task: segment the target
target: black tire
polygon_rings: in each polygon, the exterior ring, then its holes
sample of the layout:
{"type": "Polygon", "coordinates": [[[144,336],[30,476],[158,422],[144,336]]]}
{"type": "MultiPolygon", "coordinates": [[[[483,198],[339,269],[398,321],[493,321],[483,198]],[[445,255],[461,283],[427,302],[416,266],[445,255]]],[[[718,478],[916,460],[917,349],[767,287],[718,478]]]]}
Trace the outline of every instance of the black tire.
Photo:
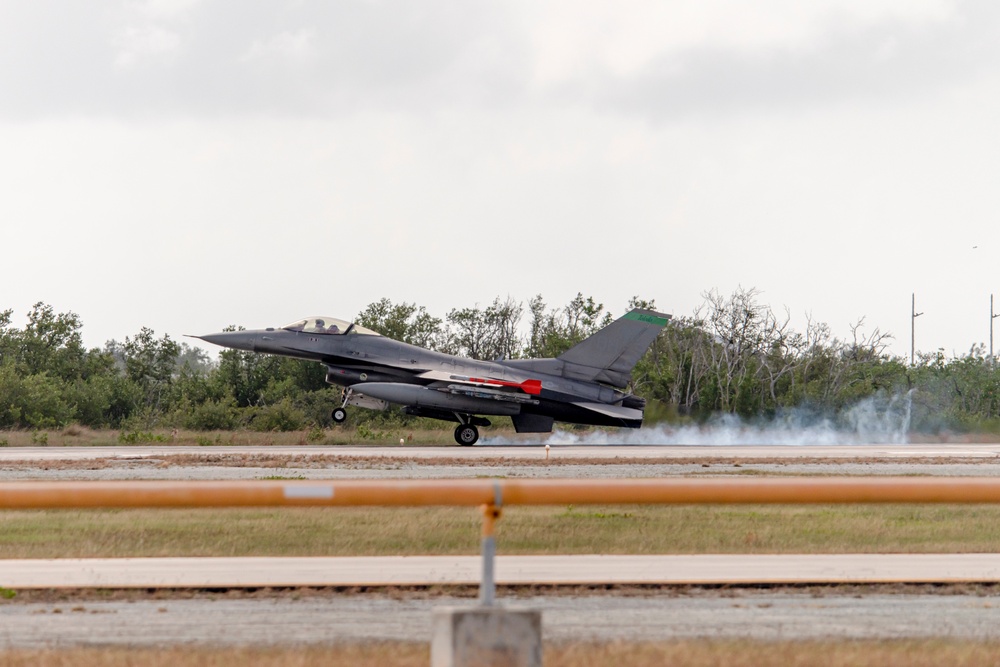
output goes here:
{"type": "Polygon", "coordinates": [[[472,446],[478,441],[479,437],[478,429],[473,424],[466,424],[457,426],[454,433],[456,442],[460,445],[465,446],[472,446]]]}
{"type": "Polygon", "coordinates": [[[334,422],[338,424],[342,424],[346,420],[347,416],[346,410],[341,407],[333,410],[331,414],[331,417],[334,422]]]}

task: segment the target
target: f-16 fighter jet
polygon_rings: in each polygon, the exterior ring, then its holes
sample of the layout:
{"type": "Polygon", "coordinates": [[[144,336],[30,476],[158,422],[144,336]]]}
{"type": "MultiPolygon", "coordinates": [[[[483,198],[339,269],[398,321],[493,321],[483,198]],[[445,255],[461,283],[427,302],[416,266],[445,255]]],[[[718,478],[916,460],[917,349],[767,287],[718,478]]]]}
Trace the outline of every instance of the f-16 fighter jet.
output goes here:
{"type": "Polygon", "coordinates": [[[281,328],[217,333],[196,337],[207,342],[230,348],[317,361],[327,366],[327,382],[345,387],[342,404],[333,410],[332,419],[337,423],[345,422],[347,406],[385,410],[390,403],[403,405],[406,414],[458,422],[454,435],[460,445],[474,445],[479,439],[478,427],[491,426],[486,416],[510,416],[517,433],[551,433],[555,421],[592,425],[640,428],[646,400],[625,392],[633,368],[669,320],[670,315],[635,309],[555,358],[482,361],[436,352],[384,337],[374,331],[333,317],[309,317],[281,328]]]}

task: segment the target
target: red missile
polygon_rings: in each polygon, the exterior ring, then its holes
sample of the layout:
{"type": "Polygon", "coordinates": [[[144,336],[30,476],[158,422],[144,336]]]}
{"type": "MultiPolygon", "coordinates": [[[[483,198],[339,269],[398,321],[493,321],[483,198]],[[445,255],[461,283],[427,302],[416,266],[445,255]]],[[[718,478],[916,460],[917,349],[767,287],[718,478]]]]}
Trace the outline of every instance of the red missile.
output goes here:
{"type": "Polygon", "coordinates": [[[530,379],[520,383],[488,378],[483,378],[456,376],[452,375],[451,379],[489,386],[510,387],[519,389],[530,395],[538,395],[541,391],[541,381],[536,379],[530,379]]]}
{"type": "Polygon", "coordinates": [[[540,394],[541,390],[541,381],[536,379],[530,379],[521,383],[520,386],[527,394],[534,395],[540,394]]]}

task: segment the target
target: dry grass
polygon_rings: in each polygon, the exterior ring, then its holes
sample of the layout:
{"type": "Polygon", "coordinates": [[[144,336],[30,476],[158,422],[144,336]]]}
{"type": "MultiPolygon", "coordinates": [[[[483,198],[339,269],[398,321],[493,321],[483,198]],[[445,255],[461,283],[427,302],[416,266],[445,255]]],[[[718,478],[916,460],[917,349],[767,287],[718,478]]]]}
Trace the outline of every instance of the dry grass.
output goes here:
{"type": "Polygon", "coordinates": [[[698,667],[790,667],[806,665],[828,667],[880,667],[903,665],[918,667],[996,665],[1000,660],[1000,643],[975,641],[922,639],[918,640],[814,641],[791,641],[771,642],[744,640],[687,640],[653,643],[617,643],[593,645],[580,644],[546,649],[545,664],[549,667],[559,666],[594,667],[608,665],[628,665],[632,667],[648,667],[664,665],[698,667]]]}
{"type": "Polygon", "coordinates": [[[13,511],[0,513],[0,558],[204,556],[291,556],[478,553],[479,520],[476,511],[447,508],[401,508],[399,512],[349,508],[329,512],[321,508],[261,509],[129,510],[91,511],[13,511]]]}
{"type": "MultiPolygon", "coordinates": [[[[853,506],[713,506],[515,507],[507,508],[498,526],[498,549],[501,554],[844,553],[925,553],[1000,552],[1000,506],[934,505],[861,505],[853,506]]],[[[261,508],[237,509],[10,511],[0,513],[0,558],[188,556],[346,556],[365,555],[476,554],[479,550],[479,514],[472,508],[261,508]]]]}
{"type": "Polygon", "coordinates": [[[353,667],[359,665],[383,665],[395,667],[425,667],[429,662],[430,651],[426,645],[405,643],[374,643],[370,644],[349,644],[325,647],[239,648],[206,648],[184,647],[146,648],[90,648],[27,650],[13,650],[0,653],[0,667],[167,667],[229,667],[233,665],[253,665],[263,667],[353,667]]]}
{"type": "MultiPolygon", "coordinates": [[[[164,428],[143,429],[138,434],[138,442],[126,443],[121,441],[122,430],[95,430],[75,423],[59,429],[41,431],[19,430],[0,430],[0,446],[18,447],[29,446],[102,446],[132,444],[170,444],[207,447],[224,445],[253,446],[287,446],[306,445],[399,446],[401,437],[405,446],[444,445],[458,447],[453,438],[453,424],[442,422],[440,427],[391,427],[358,429],[348,426],[287,432],[259,432],[246,430],[226,431],[198,431],[164,428]]],[[[913,444],[971,444],[994,443],[997,439],[996,434],[969,434],[952,437],[910,434],[913,444]]],[[[537,441],[538,434],[517,434],[511,426],[497,425],[483,431],[483,437],[502,438],[508,441],[537,441]]],[[[581,435],[601,428],[562,424],[560,429],[581,435]]],[[[860,457],[859,460],[878,462],[896,462],[922,459],[918,457],[901,459],[897,457],[877,458],[860,457]]],[[[796,462],[841,462],[851,459],[838,458],[795,458],[796,462]]],[[[956,457],[971,462],[982,462],[984,457],[956,457]]],[[[748,463],[769,460],[747,456],[748,463]]],[[[724,463],[735,459],[711,458],[713,462],[724,463]]],[[[926,462],[941,462],[941,457],[930,457],[926,462]]],[[[706,459],[690,459],[701,463],[706,459]]],[[[788,459],[775,459],[780,463],[788,459]]]]}
{"type": "MultiPolygon", "coordinates": [[[[33,446],[91,446],[167,444],[209,447],[223,445],[256,446],[336,445],[355,445],[400,446],[400,438],[407,445],[447,445],[458,446],[453,439],[453,426],[444,425],[440,428],[401,428],[368,429],[361,432],[351,427],[339,427],[323,430],[308,430],[288,432],[226,431],[191,431],[180,429],[153,429],[133,434],[134,442],[121,442],[122,432],[117,430],[95,430],[77,425],[72,425],[60,430],[38,431],[14,430],[0,431],[0,441],[10,447],[33,446]]],[[[489,435],[513,439],[517,437],[512,428],[489,428],[489,435]]]]}
{"type": "MultiPolygon", "coordinates": [[[[686,640],[653,643],[551,644],[545,647],[544,664],[548,667],[595,667],[609,665],[628,665],[632,667],[714,667],[725,666],[792,667],[806,665],[825,667],[880,667],[902,665],[917,667],[997,665],[1000,661],[1000,643],[993,641],[920,639],[916,640],[812,641],[686,640]]],[[[264,667],[343,667],[365,665],[392,667],[423,667],[429,663],[430,651],[426,644],[389,642],[383,643],[335,645],[324,647],[227,648],[170,647],[164,648],[92,648],[0,651],[0,667],[131,667],[135,665],[154,667],[218,667],[240,664],[258,665],[264,667]]]]}

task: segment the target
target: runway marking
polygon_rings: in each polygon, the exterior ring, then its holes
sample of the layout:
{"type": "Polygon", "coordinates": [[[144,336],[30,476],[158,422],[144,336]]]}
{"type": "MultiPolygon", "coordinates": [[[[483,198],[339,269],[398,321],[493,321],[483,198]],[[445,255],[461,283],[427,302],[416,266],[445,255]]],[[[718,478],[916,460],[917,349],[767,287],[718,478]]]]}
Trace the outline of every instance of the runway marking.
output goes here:
{"type": "MultiPolygon", "coordinates": [[[[645,556],[621,555],[497,556],[496,579],[500,585],[603,585],[848,584],[1000,582],[1000,554],[901,554],[739,555],[702,554],[645,556]]],[[[0,561],[0,586],[11,589],[100,588],[246,588],[279,587],[478,585],[481,574],[480,556],[405,556],[401,557],[310,557],[66,559],[16,559],[0,561]]]]}

